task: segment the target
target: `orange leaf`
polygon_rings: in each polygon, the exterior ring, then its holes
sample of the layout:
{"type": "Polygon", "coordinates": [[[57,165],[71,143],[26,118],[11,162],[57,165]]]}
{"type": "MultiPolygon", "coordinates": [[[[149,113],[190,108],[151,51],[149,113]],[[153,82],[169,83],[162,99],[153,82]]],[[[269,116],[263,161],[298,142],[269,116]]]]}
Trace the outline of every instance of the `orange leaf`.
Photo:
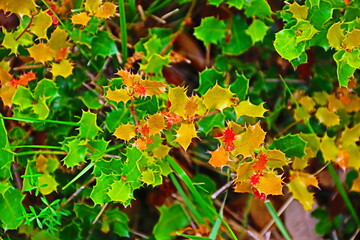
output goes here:
{"type": "Polygon", "coordinates": [[[266,165],[268,161],[268,160],[265,154],[259,154],[258,158],[252,166],[255,172],[262,172],[266,169],[266,165]]]}
{"type": "Polygon", "coordinates": [[[105,2],[104,4],[100,6],[95,14],[96,17],[102,18],[106,18],[113,17],[116,12],[116,5],[110,2],[105,2]]]}
{"type": "Polygon", "coordinates": [[[141,138],[140,138],[135,141],[135,145],[138,149],[142,151],[146,149],[147,145],[147,142],[141,138]]]}
{"type": "Polygon", "coordinates": [[[253,191],[249,182],[236,182],[235,184],[235,188],[234,190],[235,192],[244,193],[249,193],[253,192],[253,191]]]}
{"type": "Polygon", "coordinates": [[[349,155],[346,149],[342,148],[343,149],[339,149],[338,153],[338,157],[336,159],[337,164],[344,170],[348,167],[349,161],[349,155]]]}
{"type": "Polygon", "coordinates": [[[260,178],[259,182],[256,186],[259,191],[266,194],[267,195],[271,194],[272,195],[283,195],[282,190],[283,185],[282,184],[283,182],[280,175],[275,175],[275,173],[271,172],[265,172],[260,178]]]}
{"type": "Polygon", "coordinates": [[[186,150],[190,144],[193,138],[197,137],[197,131],[196,131],[194,123],[186,124],[188,123],[182,123],[180,127],[177,131],[177,133],[175,141],[177,142],[186,150]]]}
{"type": "Polygon", "coordinates": [[[221,167],[226,166],[229,160],[229,152],[224,149],[224,148],[220,146],[215,151],[211,152],[211,157],[209,161],[209,165],[210,163],[214,168],[218,167],[223,168],[221,167]]]}
{"type": "Polygon", "coordinates": [[[140,79],[138,83],[146,89],[146,95],[148,96],[159,95],[164,93],[166,89],[166,85],[163,83],[159,81],[147,80],[142,80],[140,79]]]}
{"type": "Polygon", "coordinates": [[[308,173],[298,171],[291,175],[290,180],[291,181],[296,178],[300,179],[298,180],[300,181],[307,186],[313,186],[319,189],[318,182],[317,178],[313,175],[308,173]]]}
{"type": "Polygon", "coordinates": [[[358,177],[354,180],[351,188],[350,191],[353,191],[360,192],[360,172],[358,172],[358,177]]]}
{"type": "Polygon", "coordinates": [[[165,121],[163,116],[161,113],[157,113],[153,115],[150,115],[147,121],[150,129],[149,136],[151,136],[160,133],[165,127],[165,121]]]}
{"type": "Polygon", "coordinates": [[[21,85],[24,86],[28,86],[28,82],[33,80],[37,79],[36,75],[31,70],[30,72],[23,74],[19,76],[19,79],[11,79],[10,85],[13,86],[17,86],[21,85]]]}
{"type": "Polygon", "coordinates": [[[123,80],[123,84],[129,87],[130,85],[131,87],[134,83],[134,79],[136,75],[134,75],[130,72],[126,70],[122,69],[120,69],[116,74],[120,76],[123,80]]]}
{"type": "Polygon", "coordinates": [[[228,127],[228,128],[225,129],[223,135],[223,140],[225,147],[226,150],[228,151],[232,151],[235,147],[234,143],[236,134],[235,133],[232,129],[228,127]]]}

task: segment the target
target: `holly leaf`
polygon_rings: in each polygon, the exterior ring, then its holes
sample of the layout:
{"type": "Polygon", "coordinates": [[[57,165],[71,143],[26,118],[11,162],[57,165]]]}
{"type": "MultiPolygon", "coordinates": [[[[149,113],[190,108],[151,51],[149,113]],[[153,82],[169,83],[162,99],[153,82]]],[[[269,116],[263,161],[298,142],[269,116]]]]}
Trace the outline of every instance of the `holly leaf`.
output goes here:
{"type": "Polygon", "coordinates": [[[68,33],[63,29],[59,27],[57,27],[51,35],[49,42],[50,48],[56,51],[57,51],[65,47],[67,47],[68,43],[67,44],[68,33]]]}
{"type": "Polygon", "coordinates": [[[214,87],[217,82],[223,82],[224,78],[225,78],[223,73],[221,72],[220,72],[214,68],[208,68],[210,69],[206,69],[201,72],[199,78],[199,88],[198,86],[197,91],[200,95],[204,95],[209,89],[214,87]]]}
{"type": "Polygon", "coordinates": [[[198,102],[199,98],[198,96],[193,96],[189,98],[184,108],[184,113],[185,117],[189,119],[190,118],[195,116],[196,112],[197,111],[199,106],[198,102]]]}
{"type": "Polygon", "coordinates": [[[38,183],[39,191],[44,195],[48,195],[54,191],[58,190],[57,189],[58,184],[59,185],[56,181],[54,177],[48,173],[43,173],[38,179],[38,183]],[[41,186],[44,185],[46,186],[41,186]]]}
{"type": "Polygon", "coordinates": [[[209,161],[209,165],[210,163],[214,168],[218,167],[222,168],[222,167],[227,165],[228,161],[230,160],[229,157],[229,152],[224,149],[224,148],[220,146],[216,150],[211,152],[211,157],[209,161]]]}
{"type": "Polygon", "coordinates": [[[350,190],[351,191],[353,191],[360,192],[360,173],[358,173],[358,177],[353,181],[352,186],[350,190]]]}
{"type": "Polygon", "coordinates": [[[123,124],[116,128],[114,134],[116,137],[126,141],[128,141],[134,137],[136,136],[135,129],[136,131],[136,126],[135,126],[131,124],[123,124]]]}
{"type": "Polygon", "coordinates": [[[323,157],[325,161],[333,161],[337,158],[338,154],[338,149],[335,143],[335,138],[337,137],[329,138],[325,133],[325,135],[322,139],[320,145],[320,149],[322,152],[323,157]]]}
{"type": "Polygon", "coordinates": [[[152,152],[154,157],[160,159],[161,159],[165,158],[168,154],[168,153],[171,148],[166,145],[160,145],[159,147],[155,148],[152,152]]]}
{"type": "Polygon", "coordinates": [[[225,124],[224,125],[225,120],[225,116],[221,113],[220,112],[206,117],[198,121],[199,131],[203,132],[206,134],[207,134],[215,127],[224,128],[225,124]]]}
{"type": "Polygon", "coordinates": [[[290,4],[289,7],[288,11],[289,11],[294,15],[292,16],[298,20],[304,19],[303,20],[307,19],[308,11],[309,7],[308,7],[305,5],[299,5],[295,0],[294,3],[290,4]]]}
{"type": "Polygon", "coordinates": [[[91,13],[96,13],[96,12],[101,4],[102,2],[102,0],[86,0],[85,3],[85,10],[91,13]]]}
{"type": "Polygon", "coordinates": [[[47,30],[51,25],[52,27],[52,19],[46,11],[42,11],[40,12],[34,16],[30,30],[33,33],[40,39],[43,38],[47,40],[47,30]]]}
{"type": "Polygon", "coordinates": [[[221,111],[222,111],[226,108],[231,106],[233,102],[232,102],[231,98],[233,97],[233,93],[227,88],[228,89],[223,88],[216,83],[214,87],[207,91],[203,96],[203,103],[206,107],[208,110],[213,109],[217,109],[221,111]]]}
{"type": "Polygon", "coordinates": [[[51,61],[55,55],[55,52],[50,48],[49,44],[43,43],[38,43],[40,44],[36,44],[29,48],[26,49],[29,51],[30,57],[32,57],[33,58],[35,62],[40,62],[44,63],[48,61],[51,61]]]}
{"type": "Polygon", "coordinates": [[[244,101],[248,93],[249,83],[249,79],[246,78],[244,74],[238,75],[240,74],[236,73],[236,80],[230,84],[230,88],[231,92],[235,93],[235,94],[238,98],[240,101],[244,101]]]}
{"type": "Polygon", "coordinates": [[[80,126],[79,128],[80,136],[84,138],[87,138],[92,139],[97,135],[98,131],[102,131],[101,130],[97,125],[96,121],[97,119],[97,115],[93,113],[89,112],[91,111],[85,112],[83,110],[81,119],[79,122],[80,126]]]}
{"type": "Polygon", "coordinates": [[[31,71],[27,73],[25,73],[19,76],[19,79],[11,79],[10,85],[15,86],[20,86],[18,85],[24,86],[28,86],[28,82],[32,81],[33,80],[37,79],[36,74],[31,71]]]}
{"type": "Polygon", "coordinates": [[[110,189],[107,193],[108,196],[110,197],[111,201],[125,203],[132,197],[131,187],[126,183],[120,180],[119,181],[115,181],[110,185],[110,189]]]}
{"type": "Polygon", "coordinates": [[[286,165],[288,165],[289,162],[284,153],[277,149],[273,149],[275,150],[269,150],[266,152],[266,156],[268,160],[267,164],[266,164],[268,168],[281,168],[286,165]]]}
{"type": "Polygon", "coordinates": [[[282,184],[283,182],[280,175],[276,175],[275,173],[271,172],[265,172],[259,179],[259,183],[255,185],[259,191],[266,194],[267,195],[283,195],[282,190],[283,185],[282,184]]]}
{"type": "Polygon", "coordinates": [[[303,53],[305,49],[305,45],[303,44],[297,44],[296,41],[296,35],[294,31],[290,29],[284,29],[276,33],[275,37],[274,46],[276,50],[282,58],[286,59],[290,61],[298,57],[303,53]]]}
{"type": "Polygon", "coordinates": [[[336,114],[335,113],[330,111],[329,109],[324,107],[319,107],[315,115],[319,122],[324,124],[325,126],[330,127],[335,126],[340,124],[340,117],[336,114]]]}
{"type": "Polygon", "coordinates": [[[34,1],[35,0],[19,0],[15,1],[11,0],[2,0],[0,4],[1,8],[0,9],[4,9],[6,13],[7,11],[20,15],[30,15],[32,11],[33,12],[36,12],[36,5],[34,1]]]}
{"type": "Polygon", "coordinates": [[[177,132],[175,141],[178,142],[186,151],[193,138],[197,137],[197,131],[196,131],[194,123],[189,123],[191,124],[186,123],[182,123],[180,126],[180,128],[175,132],[177,132]]]}
{"type": "Polygon", "coordinates": [[[100,177],[96,178],[96,184],[93,188],[91,192],[90,197],[93,201],[95,205],[98,204],[103,205],[111,200],[107,193],[109,189],[109,186],[113,183],[115,178],[116,178],[115,175],[107,175],[103,173],[102,173],[100,177]]]}
{"type": "Polygon", "coordinates": [[[36,99],[40,99],[41,97],[46,98],[46,99],[51,98],[57,95],[58,91],[56,84],[54,81],[47,79],[42,79],[42,80],[38,82],[35,88],[34,92],[34,96],[36,99]]]}
{"type": "Polygon", "coordinates": [[[296,25],[291,28],[296,34],[296,44],[297,44],[304,41],[312,39],[314,35],[319,31],[315,29],[313,25],[312,25],[307,21],[303,20],[299,20],[296,25]]]}
{"type": "Polygon", "coordinates": [[[131,99],[131,97],[126,89],[118,89],[112,90],[109,88],[106,92],[106,98],[112,101],[114,101],[118,103],[120,102],[124,102],[125,103],[131,99]]]}
{"type": "Polygon", "coordinates": [[[170,109],[171,112],[182,117],[184,117],[184,113],[185,111],[184,107],[186,104],[188,100],[188,98],[186,94],[186,89],[183,87],[176,87],[174,88],[170,88],[168,94],[168,100],[169,100],[171,104],[170,109]]]}
{"type": "MultiPolygon", "coordinates": [[[[10,152],[4,149],[5,148],[9,146],[10,146],[8,139],[8,135],[5,126],[3,118],[0,118],[0,157],[1,155],[0,162],[0,169],[1,169],[0,173],[0,177],[3,178],[10,178],[11,174],[11,164],[14,160],[14,155],[10,152]]],[[[1,113],[0,116],[2,116],[1,113]]]]}
{"type": "Polygon", "coordinates": [[[22,86],[19,86],[13,96],[12,101],[13,103],[19,105],[20,109],[23,110],[27,108],[32,106],[35,100],[33,95],[31,91],[29,89],[22,86]]]}
{"type": "Polygon", "coordinates": [[[96,33],[96,37],[93,38],[91,42],[91,53],[95,55],[100,55],[106,57],[118,53],[118,51],[114,39],[110,38],[109,33],[106,31],[99,31],[96,33]]]}
{"type": "Polygon", "coordinates": [[[260,121],[258,123],[254,125],[250,125],[246,127],[246,131],[238,135],[234,142],[235,148],[232,152],[235,156],[241,154],[244,156],[242,157],[247,157],[253,155],[255,149],[259,148],[260,146],[264,141],[266,133],[263,131],[260,125],[260,121]]]}
{"type": "Polygon", "coordinates": [[[53,75],[54,79],[57,76],[61,76],[65,78],[66,78],[71,75],[72,75],[73,68],[74,68],[72,63],[67,59],[63,59],[59,62],[61,63],[52,63],[52,67],[51,71],[53,75]]]}
{"type": "Polygon", "coordinates": [[[144,95],[149,96],[160,95],[164,93],[167,87],[166,86],[163,82],[152,80],[140,80],[139,83],[142,86],[146,89],[146,94],[144,95]]]}
{"type": "MultiPolygon", "coordinates": [[[[360,161],[359,163],[360,155],[360,150],[358,146],[357,146],[356,143],[352,144],[351,144],[344,147],[344,149],[346,152],[346,157],[348,161],[347,163],[347,167],[351,167],[355,169],[359,169],[360,167],[360,161]]],[[[337,160],[339,160],[339,155],[338,158],[337,160]]]]}
{"type": "Polygon", "coordinates": [[[307,211],[311,210],[314,203],[314,200],[313,193],[310,193],[307,188],[307,186],[304,182],[303,183],[299,177],[295,177],[291,182],[287,184],[288,187],[290,192],[292,193],[294,198],[298,200],[303,207],[305,211],[307,211]]]}
{"type": "Polygon", "coordinates": [[[256,19],[255,19],[248,28],[245,32],[250,36],[253,42],[254,43],[258,42],[262,42],[269,28],[263,21],[256,19]]]}
{"type": "Polygon", "coordinates": [[[115,15],[116,11],[116,5],[110,2],[106,2],[100,6],[97,10],[95,14],[96,17],[102,18],[106,18],[113,17],[115,15]]]}
{"type": "Polygon", "coordinates": [[[360,136],[360,123],[359,123],[350,128],[346,128],[342,133],[340,140],[343,146],[345,146],[350,145],[355,143],[359,140],[360,136]]]}
{"type": "Polygon", "coordinates": [[[211,43],[215,44],[219,42],[220,40],[225,38],[226,28],[227,28],[225,23],[224,22],[219,20],[212,16],[210,17],[206,17],[201,20],[201,22],[200,26],[196,27],[195,26],[194,36],[198,39],[204,42],[205,46],[206,46],[211,43]]]}
{"type": "Polygon", "coordinates": [[[249,99],[245,101],[241,101],[238,105],[234,107],[237,119],[244,115],[252,117],[264,117],[263,115],[267,110],[263,107],[264,103],[263,101],[260,105],[255,105],[251,103],[249,99]]]}
{"type": "Polygon", "coordinates": [[[82,12],[78,14],[74,14],[71,18],[72,23],[74,24],[78,24],[84,26],[86,26],[90,20],[91,19],[86,12],[82,12]]]}
{"type": "Polygon", "coordinates": [[[142,172],[142,181],[148,185],[153,185],[155,182],[155,178],[154,171],[152,169],[148,169],[142,172]]]}
{"type": "Polygon", "coordinates": [[[265,0],[252,0],[250,3],[250,5],[245,5],[245,15],[248,17],[252,17],[257,16],[255,17],[263,18],[268,16],[270,17],[272,13],[271,9],[267,1],[265,0]]]}
{"type": "Polygon", "coordinates": [[[151,136],[160,133],[165,127],[165,122],[164,117],[161,113],[157,113],[153,115],[150,115],[147,121],[148,124],[150,129],[149,136],[151,136]]]}
{"type": "Polygon", "coordinates": [[[10,54],[12,53],[17,54],[18,52],[18,47],[20,44],[20,42],[15,40],[18,36],[18,33],[16,32],[7,32],[3,27],[3,34],[5,35],[1,44],[2,44],[2,46],[6,48],[11,50],[10,53],[10,54]]]}
{"type": "Polygon", "coordinates": [[[309,9],[308,12],[308,19],[312,25],[319,29],[320,28],[327,22],[331,19],[333,13],[333,9],[331,3],[326,1],[318,1],[317,5],[315,8],[314,6],[309,9]]]}
{"type": "Polygon", "coordinates": [[[359,46],[360,46],[360,30],[355,28],[350,32],[348,33],[343,41],[343,43],[344,47],[348,50],[351,50],[359,46]]]}
{"type": "Polygon", "coordinates": [[[330,45],[331,46],[336,49],[339,50],[341,47],[341,45],[345,37],[341,28],[342,23],[341,22],[337,22],[333,24],[329,29],[326,36],[330,45]]]}
{"type": "Polygon", "coordinates": [[[307,186],[312,186],[318,188],[319,188],[318,182],[317,178],[313,175],[308,173],[298,171],[291,175],[290,180],[295,179],[293,178],[298,178],[301,182],[307,186]]]}
{"type": "Polygon", "coordinates": [[[251,162],[246,162],[239,164],[239,165],[236,171],[237,177],[235,180],[235,182],[245,182],[249,181],[250,177],[254,174],[254,170],[251,162]]]}
{"type": "Polygon", "coordinates": [[[22,221],[21,217],[23,216],[23,213],[21,209],[23,208],[22,203],[22,202],[25,197],[18,189],[11,187],[4,194],[0,194],[0,204],[2,211],[0,211],[0,219],[2,223],[2,228],[5,230],[17,229],[21,223],[22,221]]]}
{"type": "Polygon", "coordinates": [[[299,134],[297,134],[289,135],[291,134],[284,136],[274,140],[272,144],[268,147],[271,149],[278,149],[282,152],[285,153],[286,157],[293,157],[295,156],[300,158],[304,156],[305,154],[306,141],[305,141],[301,138],[299,134]]]}
{"type": "Polygon", "coordinates": [[[68,149],[66,151],[68,152],[67,156],[63,159],[64,163],[68,168],[76,166],[85,160],[86,152],[87,154],[88,149],[80,139],[73,139],[68,143],[64,146],[68,149]]]}

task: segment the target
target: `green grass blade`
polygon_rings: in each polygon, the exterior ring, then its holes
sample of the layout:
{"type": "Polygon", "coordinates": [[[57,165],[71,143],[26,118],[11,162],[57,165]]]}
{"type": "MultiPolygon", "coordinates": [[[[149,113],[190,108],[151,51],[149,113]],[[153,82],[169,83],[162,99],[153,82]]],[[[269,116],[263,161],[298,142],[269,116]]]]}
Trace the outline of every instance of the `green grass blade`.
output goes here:
{"type": "Polygon", "coordinates": [[[52,123],[65,125],[72,126],[80,126],[79,123],[72,122],[66,121],[53,120],[49,120],[43,119],[44,120],[33,118],[26,118],[12,117],[8,117],[0,116],[0,118],[6,119],[9,120],[21,121],[25,122],[40,123],[52,123]]]}
{"type": "Polygon", "coordinates": [[[123,63],[121,64],[125,64],[127,60],[128,55],[127,42],[127,33],[126,20],[125,5],[124,0],[119,0],[119,7],[120,21],[120,25],[121,43],[122,59],[123,63]]]}
{"type": "Polygon", "coordinates": [[[67,184],[61,189],[64,190],[77,180],[92,168],[95,164],[96,163],[92,162],[88,164],[80,173],[67,184]]]}
{"type": "Polygon", "coordinates": [[[278,228],[286,240],[291,240],[291,238],[285,226],[280,218],[277,213],[272,204],[269,200],[266,200],[265,202],[265,206],[266,206],[270,214],[274,220],[278,228]]]}

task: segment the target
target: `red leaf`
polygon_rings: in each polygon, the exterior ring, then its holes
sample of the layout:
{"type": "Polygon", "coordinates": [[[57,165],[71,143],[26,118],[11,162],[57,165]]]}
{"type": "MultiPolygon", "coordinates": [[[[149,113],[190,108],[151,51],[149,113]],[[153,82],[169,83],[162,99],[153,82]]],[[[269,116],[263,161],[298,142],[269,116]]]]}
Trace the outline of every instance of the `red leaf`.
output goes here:
{"type": "Polygon", "coordinates": [[[265,154],[260,154],[257,160],[252,167],[253,167],[253,168],[255,172],[260,172],[260,173],[264,171],[266,169],[266,165],[268,161],[268,160],[265,154]]]}
{"type": "Polygon", "coordinates": [[[230,128],[226,128],[223,135],[223,141],[225,146],[225,150],[230,151],[231,151],[235,148],[234,143],[235,137],[236,135],[234,131],[230,128]]]}
{"type": "Polygon", "coordinates": [[[36,79],[36,74],[31,71],[29,72],[19,76],[19,79],[11,79],[10,84],[12,86],[17,86],[21,85],[24,86],[28,86],[28,82],[36,79]]]}

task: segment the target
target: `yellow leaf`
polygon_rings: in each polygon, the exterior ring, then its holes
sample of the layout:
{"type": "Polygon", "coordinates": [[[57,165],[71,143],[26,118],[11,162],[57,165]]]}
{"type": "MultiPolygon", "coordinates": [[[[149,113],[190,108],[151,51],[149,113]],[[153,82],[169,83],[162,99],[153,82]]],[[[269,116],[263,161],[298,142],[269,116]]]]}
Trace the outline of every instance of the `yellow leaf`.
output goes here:
{"type": "Polygon", "coordinates": [[[298,178],[301,182],[307,186],[313,186],[319,189],[318,182],[317,178],[313,175],[308,173],[296,171],[290,178],[291,180],[295,178],[298,178]]]}
{"type": "Polygon", "coordinates": [[[231,129],[232,129],[233,132],[237,134],[238,134],[244,130],[245,128],[241,125],[233,121],[229,121],[228,123],[227,121],[227,127],[231,129]]]}
{"type": "Polygon", "coordinates": [[[26,50],[28,50],[30,55],[34,60],[36,62],[40,62],[44,63],[47,61],[51,61],[53,58],[55,54],[53,50],[50,48],[48,44],[42,43],[41,43],[34,45],[26,50]]]}
{"type": "Polygon", "coordinates": [[[253,191],[251,187],[251,184],[248,182],[236,182],[235,185],[234,192],[243,193],[252,193],[253,191]]]}
{"type": "Polygon", "coordinates": [[[357,141],[359,140],[360,136],[360,123],[357,124],[351,128],[346,128],[342,133],[341,138],[340,140],[343,146],[345,146],[353,144],[357,141]]]}
{"type": "Polygon", "coordinates": [[[265,136],[266,134],[262,129],[259,122],[255,125],[250,125],[246,127],[246,131],[238,135],[234,142],[235,148],[232,152],[236,157],[238,154],[242,154],[245,157],[250,156],[253,154],[254,150],[260,147],[260,146],[264,141],[265,136]]]}
{"type": "Polygon", "coordinates": [[[312,209],[312,206],[314,203],[313,193],[310,193],[307,188],[307,186],[299,179],[301,178],[296,177],[289,183],[287,185],[289,189],[289,190],[293,195],[293,197],[299,201],[303,207],[305,211],[308,211],[312,209]]]}
{"type": "Polygon", "coordinates": [[[20,42],[14,40],[18,37],[19,33],[15,32],[7,32],[3,27],[3,32],[5,36],[4,36],[2,44],[2,46],[6,48],[11,50],[10,53],[18,54],[18,47],[20,44],[20,42]]]}
{"type": "Polygon", "coordinates": [[[301,106],[297,108],[294,111],[294,117],[296,121],[302,121],[306,120],[305,121],[309,120],[310,116],[311,117],[309,113],[307,112],[303,106],[301,106]]]}
{"type": "Polygon", "coordinates": [[[47,11],[42,11],[36,15],[35,16],[32,23],[30,30],[33,33],[38,36],[39,40],[41,38],[48,39],[46,33],[47,33],[47,29],[52,25],[52,18],[45,12],[47,11]]]}
{"type": "Polygon", "coordinates": [[[157,113],[153,115],[150,115],[147,121],[150,129],[149,136],[151,136],[160,133],[165,127],[165,122],[164,117],[161,113],[157,113]]]}
{"type": "Polygon", "coordinates": [[[358,47],[360,44],[360,30],[355,28],[352,31],[347,34],[343,42],[343,46],[344,45],[346,49],[351,50],[354,48],[358,47]]]}
{"type": "Polygon", "coordinates": [[[43,195],[47,195],[53,192],[54,191],[56,191],[58,184],[53,176],[47,173],[45,173],[38,178],[38,182],[39,190],[43,195]],[[41,187],[39,186],[47,184],[46,185],[48,186],[41,187]]]}
{"type": "Polygon", "coordinates": [[[82,12],[78,14],[74,14],[71,18],[72,23],[75,24],[79,24],[83,26],[86,26],[88,22],[89,22],[91,18],[88,16],[86,12],[82,12]]]}
{"type": "Polygon", "coordinates": [[[59,50],[67,46],[67,42],[68,34],[65,30],[59,27],[57,27],[51,35],[49,42],[50,47],[55,51],[59,50]]]}
{"type": "Polygon", "coordinates": [[[294,3],[289,5],[289,9],[288,9],[293,15],[293,17],[299,20],[299,19],[303,19],[305,20],[307,19],[308,11],[309,8],[305,5],[301,5],[301,7],[295,0],[294,3]]]}
{"type": "Polygon", "coordinates": [[[184,108],[184,113],[185,117],[189,118],[194,117],[198,108],[198,98],[197,96],[193,96],[189,98],[184,108]]]}
{"type": "Polygon", "coordinates": [[[170,109],[171,112],[182,117],[184,117],[185,108],[184,107],[188,101],[188,98],[186,94],[186,89],[183,87],[176,87],[174,88],[170,88],[168,94],[168,100],[169,100],[171,104],[170,109]]]}
{"type": "Polygon", "coordinates": [[[353,112],[359,112],[360,110],[360,97],[358,95],[354,94],[350,94],[349,96],[350,102],[347,104],[345,104],[345,108],[346,112],[350,113],[353,112]]]}
{"type": "Polygon", "coordinates": [[[98,9],[102,2],[102,0],[86,0],[85,5],[85,10],[91,13],[95,13],[98,9]]]}
{"type": "Polygon", "coordinates": [[[263,106],[264,102],[259,105],[255,105],[251,103],[249,99],[248,100],[240,102],[237,106],[234,107],[237,119],[244,115],[252,117],[264,117],[263,114],[267,111],[263,106]]]}
{"type": "Polygon", "coordinates": [[[96,17],[102,18],[106,18],[113,17],[115,15],[116,11],[116,5],[110,2],[105,2],[104,4],[100,6],[95,14],[96,17]]]}
{"type": "Polygon", "coordinates": [[[16,14],[23,15],[30,15],[31,13],[36,11],[36,6],[34,0],[1,0],[0,7],[1,5],[0,9],[4,9],[6,10],[5,12],[9,11],[16,14]]]}
{"type": "Polygon", "coordinates": [[[175,141],[178,142],[186,151],[190,144],[192,139],[193,138],[197,137],[197,131],[196,131],[194,123],[186,124],[188,123],[182,123],[180,127],[177,131],[177,133],[175,141]]]}
{"type": "Polygon", "coordinates": [[[42,173],[46,172],[47,166],[47,159],[44,155],[40,154],[36,159],[36,167],[39,172],[42,173]]]}
{"type": "Polygon", "coordinates": [[[350,191],[353,191],[360,192],[360,172],[358,172],[358,177],[354,180],[351,188],[350,191]]]}
{"type": "Polygon", "coordinates": [[[340,124],[340,117],[336,114],[335,113],[330,111],[329,109],[324,107],[319,107],[315,115],[318,119],[320,123],[322,123],[328,127],[335,126],[340,124]]]}
{"type": "Polygon", "coordinates": [[[313,95],[313,97],[315,101],[318,105],[325,106],[327,103],[327,98],[328,94],[325,92],[315,92],[313,95]]]}
{"type": "Polygon", "coordinates": [[[231,98],[233,97],[233,93],[228,89],[223,88],[217,84],[213,87],[213,88],[207,91],[203,96],[203,102],[206,107],[208,110],[213,109],[217,109],[221,111],[228,107],[232,106],[232,102],[231,98]]]}
{"type": "Polygon", "coordinates": [[[224,148],[220,146],[215,151],[211,152],[211,157],[209,161],[209,165],[210,163],[214,168],[218,167],[223,168],[221,167],[226,166],[229,160],[229,152],[224,149],[224,148]]]}
{"type": "Polygon", "coordinates": [[[264,175],[260,177],[259,182],[256,186],[259,191],[266,194],[267,195],[283,195],[282,190],[283,185],[282,184],[283,182],[280,175],[275,175],[275,173],[271,172],[266,172],[263,174],[264,175]]]}
{"type": "Polygon", "coordinates": [[[166,85],[163,83],[159,81],[147,80],[141,80],[140,78],[139,82],[141,86],[145,87],[146,91],[146,95],[148,96],[159,95],[164,93],[166,89],[166,85]]]}
{"type": "Polygon", "coordinates": [[[338,149],[335,143],[335,137],[331,138],[330,138],[326,135],[325,135],[322,140],[320,144],[320,150],[322,151],[323,157],[325,161],[333,161],[337,158],[338,154],[338,149]]]}
{"type": "Polygon", "coordinates": [[[342,43],[344,39],[345,35],[344,37],[343,31],[341,28],[342,22],[337,22],[333,24],[329,29],[326,36],[331,47],[332,47],[338,50],[342,47],[342,43]]]}
{"type": "Polygon", "coordinates": [[[359,162],[360,156],[360,150],[356,143],[353,143],[353,144],[345,146],[345,148],[347,151],[349,157],[348,166],[356,169],[360,169],[360,160],[359,162]]]}
{"type": "Polygon", "coordinates": [[[156,148],[152,151],[155,158],[162,159],[166,156],[167,156],[170,149],[171,148],[165,145],[161,145],[157,148],[156,148]]]}
{"type": "Polygon", "coordinates": [[[237,177],[235,180],[235,182],[244,182],[249,181],[251,176],[253,175],[254,171],[252,166],[252,162],[246,162],[239,164],[239,165],[236,171],[237,177]]]}
{"type": "Polygon", "coordinates": [[[116,103],[122,102],[126,103],[127,101],[131,99],[131,96],[129,96],[128,91],[125,89],[118,89],[114,90],[108,89],[106,93],[106,98],[113,101],[118,102],[116,103]]]}
{"type": "Polygon", "coordinates": [[[0,89],[0,96],[5,106],[6,105],[11,105],[12,103],[12,98],[16,91],[16,88],[12,86],[2,86],[0,89]]]}
{"type": "Polygon", "coordinates": [[[61,63],[52,63],[52,67],[51,71],[53,75],[54,79],[57,76],[62,76],[65,78],[66,78],[71,75],[72,75],[72,71],[74,67],[73,67],[71,62],[67,59],[64,59],[59,62],[61,63]]]}
{"type": "Polygon", "coordinates": [[[273,150],[269,150],[266,152],[266,156],[268,160],[267,164],[267,167],[272,168],[282,168],[283,166],[288,164],[288,162],[289,162],[284,153],[279,150],[275,149],[273,150]]]}
{"type": "Polygon", "coordinates": [[[308,96],[304,96],[299,99],[299,103],[303,106],[303,109],[310,113],[311,112],[313,111],[316,104],[314,100],[312,100],[314,99],[308,96]]]}
{"type": "Polygon", "coordinates": [[[114,135],[118,138],[123,140],[128,141],[134,137],[136,136],[135,130],[136,128],[137,127],[131,124],[124,124],[126,125],[121,125],[115,130],[114,135]]]}

